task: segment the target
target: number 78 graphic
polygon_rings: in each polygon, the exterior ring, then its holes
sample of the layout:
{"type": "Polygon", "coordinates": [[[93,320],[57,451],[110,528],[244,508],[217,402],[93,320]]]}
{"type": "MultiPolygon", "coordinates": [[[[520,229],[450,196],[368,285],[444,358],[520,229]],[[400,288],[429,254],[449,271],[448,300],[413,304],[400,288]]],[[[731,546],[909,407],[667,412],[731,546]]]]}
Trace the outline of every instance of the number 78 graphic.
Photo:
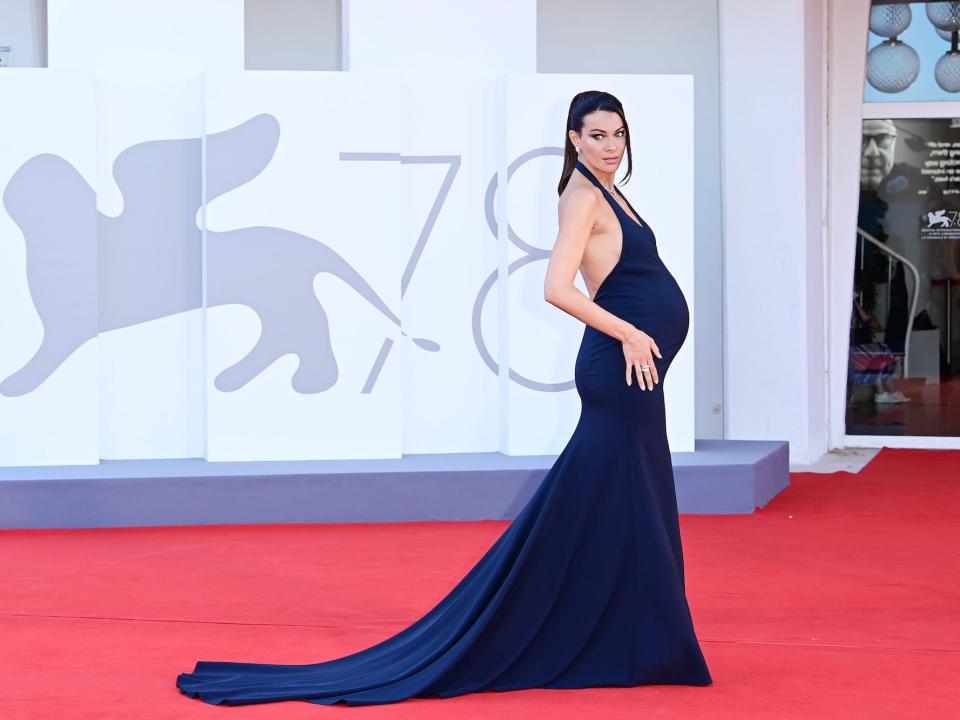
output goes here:
{"type": "MultiPolygon", "coordinates": [[[[441,209],[448,195],[461,164],[461,156],[422,156],[402,155],[398,153],[385,153],[341,152],[340,159],[346,161],[398,161],[403,164],[447,164],[448,168],[417,240],[412,250],[401,277],[401,300],[405,294],[441,209]]],[[[393,339],[385,338],[362,389],[362,394],[370,394],[393,346],[393,339]]],[[[413,342],[423,349],[434,352],[440,349],[436,342],[423,338],[412,338],[413,342]]],[[[401,334],[406,335],[401,327],[401,334]]]]}
{"type": "MultiPolygon", "coordinates": [[[[342,152],[339,159],[347,161],[396,161],[409,164],[447,164],[448,169],[409,258],[401,279],[401,299],[405,293],[460,166],[462,156],[409,156],[396,153],[354,153],[342,152]]],[[[494,270],[483,283],[476,298],[472,315],[472,327],[475,344],[484,362],[493,373],[499,373],[499,367],[486,346],[481,327],[482,308],[491,288],[499,278],[499,270],[494,270]]],[[[549,251],[529,245],[519,237],[508,223],[507,232],[510,242],[526,254],[509,264],[506,275],[530,263],[549,258],[549,251]]],[[[574,387],[574,380],[559,383],[543,382],[528,378],[509,367],[509,379],[531,389],[548,392],[560,392],[574,387]]],[[[538,157],[551,156],[563,156],[563,148],[546,146],[533,149],[517,157],[507,168],[507,182],[522,165],[538,157]]],[[[488,184],[484,202],[487,224],[495,239],[498,235],[498,225],[494,209],[495,198],[499,189],[499,177],[495,173],[488,184]]],[[[385,337],[361,393],[371,392],[393,346],[393,340],[385,337]]],[[[438,343],[422,338],[411,338],[416,345],[429,351],[439,351],[438,343]]]]}

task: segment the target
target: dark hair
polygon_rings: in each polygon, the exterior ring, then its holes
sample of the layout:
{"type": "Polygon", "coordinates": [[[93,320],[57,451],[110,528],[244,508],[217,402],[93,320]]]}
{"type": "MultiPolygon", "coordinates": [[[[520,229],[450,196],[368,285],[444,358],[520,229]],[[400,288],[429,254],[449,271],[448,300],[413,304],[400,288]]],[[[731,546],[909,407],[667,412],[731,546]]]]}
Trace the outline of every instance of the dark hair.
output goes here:
{"type": "Polygon", "coordinates": [[[632,171],[632,155],[629,129],[621,102],[616,97],[609,93],[595,90],[591,90],[578,93],[573,97],[569,107],[565,130],[564,159],[563,167],[558,187],[558,194],[562,194],[574,170],[577,159],[576,150],[569,137],[569,131],[573,130],[579,133],[583,130],[584,116],[596,111],[608,111],[617,113],[622,120],[626,138],[627,166],[627,172],[624,178],[624,183],[630,178],[632,171]]]}

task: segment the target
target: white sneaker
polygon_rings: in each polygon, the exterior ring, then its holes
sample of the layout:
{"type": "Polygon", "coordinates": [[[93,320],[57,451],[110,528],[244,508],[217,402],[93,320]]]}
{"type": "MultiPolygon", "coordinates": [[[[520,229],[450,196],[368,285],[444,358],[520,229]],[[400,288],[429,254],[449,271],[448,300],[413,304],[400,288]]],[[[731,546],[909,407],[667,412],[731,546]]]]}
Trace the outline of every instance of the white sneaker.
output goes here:
{"type": "Polygon", "coordinates": [[[912,398],[906,396],[900,391],[896,391],[892,394],[901,402],[908,402],[912,401],[912,398]]]}
{"type": "Polygon", "coordinates": [[[874,394],[874,402],[881,404],[893,404],[903,402],[895,396],[895,394],[885,391],[874,394]]]}

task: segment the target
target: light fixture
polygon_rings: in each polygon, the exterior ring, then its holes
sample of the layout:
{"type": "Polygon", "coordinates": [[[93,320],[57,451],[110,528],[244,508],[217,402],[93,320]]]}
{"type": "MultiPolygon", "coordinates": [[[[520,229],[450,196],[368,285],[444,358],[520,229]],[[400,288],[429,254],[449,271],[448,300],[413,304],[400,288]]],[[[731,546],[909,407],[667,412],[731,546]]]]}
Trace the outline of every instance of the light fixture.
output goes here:
{"type": "MultiPolygon", "coordinates": [[[[919,75],[921,64],[920,57],[913,47],[898,38],[911,25],[912,13],[909,1],[887,0],[874,0],[871,6],[869,24],[870,32],[886,39],[869,50],[867,57],[866,78],[870,85],[883,93],[896,93],[904,91],[913,84],[919,75]]],[[[940,88],[949,93],[960,93],[960,0],[944,2],[925,2],[924,6],[927,17],[940,37],[950,43],[949,49],[937,62],[934,71],[934,78],[940,88]]]]}
{"type": "Polygon", "coordinates": [[[877,35],[888,38],[894,38],[903,33],[911,23],[912,15],[910,6],[906,4],[887,4],[885,5],[873,5],[870,12],[869,27],[871,32],[877,35]]]}
{"type": "Polygon", "coordinates": [[[956,50],[951,50],[939,59],[935,68],[935,79],[938,85],[944,90],[951,93],[955,93],[960,92],[960,53],[956,50]]]}
{"type": "Polygon", "coordinates": [[[926,3],[926,13],[928,18],[934,26],[941,30],[950,32],[960,30],[960,2],[954,1],[949,2],[938,2],[926,3]]]}
{"type": "Polygon", "coordinates": [[[887,93],[901,92],[910,86],[918,77],[920,70],[920,59],[916,49],[894,37],[884,41],[870,50],[867,57],[866,77],[869,83],[879,91],[887,93]]]}
{"type": "Polygon", "coordinates": [[[958,31],[960,31],[960,2],[936,2],[926,4],[926,12],[927,16],[939,35],[950,43],[950,49],[937,62],[934,73],[937,84],[944,90],[951,93],[960,92],[960,51],[958,51],[958,31]]]}
{"type": "Polygon", "coordinates": [[[871,7],[869,25],[871,33],[887,38],[868,52],[866,74],[867,80],[873,87],[882,92],[889,93],[901,92],[910,86],[918,77],[920,70],[920,59],[916,50],[896,37],[909,28],[912,18],[912,12],[908,4],[876,4],[871,7]]]}

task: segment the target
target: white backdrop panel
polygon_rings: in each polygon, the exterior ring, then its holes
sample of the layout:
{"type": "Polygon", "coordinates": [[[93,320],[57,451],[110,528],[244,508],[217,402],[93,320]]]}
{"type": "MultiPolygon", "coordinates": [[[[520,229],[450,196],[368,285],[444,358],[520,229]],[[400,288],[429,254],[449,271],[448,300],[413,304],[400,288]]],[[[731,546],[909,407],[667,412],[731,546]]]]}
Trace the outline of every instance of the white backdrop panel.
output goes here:
{"type": "Polygon", "coordinates": [[[203,81],[200,73],[98,72],[98,172],[97,195],[100,223],[101,287],[101,316],[109,325],[100,336],[100,453],[104,459],[203,457],[204,452],[203,343],[201,299],[200,230],[197,218],[201,200],[201,139],[203,128],[203,81]],[[143,315],[130,317],[134,305],[141,305],[143,315]]]}
{"type": "MultiPolygon", "coordinates": [[[[428,338],[440,344],[438,352],[426,352],[411,342],[403,343],[403,449],[404,453],[481,452],[498,451],[498,382],[495,367],[486,364],[476,340],[495,341],[496,330],[479,333],[474,328],[475,313],[495,320],[496,292],[490,292],[484,304],[477,304],[485,282],[497,269],[497,239],[487,222],[486,195],[488,185],[496,173],[496,76],[479,74],[419,74],[407,76],[412,98],[444,97],[442,113],[413,113],[398,119],[405,127],[402,195],[409,214],[402,226],[413,230],[413,238],[403,237],[403,247],[410,247],[437,202],[443,198],[429,236],[423,238],[422,252],[409,269],[410,278],[403,299],[403,326],[409,336],[428,338]],[[456,173],[444,198],[443,182],[453,162],[456,173]]],[[[426,108],[430,103],[419,100],[412,105],[426,108]]]]}
{"type": "MultiPolygon", "coordinates": [[[[682,288],[689,306],[693,308],[693,91],[691,75],[581,75],[508,75],[506,86],[507,163],[513,163],[529,152],[532,158],[517,167],[508,192],[510,224],[517,236],[533,250],[523,249],[517,241],[508,245],[511,263],[536,253],[548,254],[555,241],[557,229],[557,184],[561,169],[565,122],[570,100],[578,92],[590,88],[606,90],[621,99],[630,126],[634,166],[633,177],[622,190],[657,234],[660,255],[682,288]]],[[[508,351],[511,368],[533,382],[526,385],[512,380],[508,386],[508,422],[507,451],[511,454],[558,453],[566,443],[578,419],[580,404],[575,389],[555,389],[572,383],[575,357],[583,331],[583,324],[542,300],[546,257],[517,268],[509,280],[508,351]]],[[[669,443],[674,451],[694,450],[694,411],[693,318],[687,340],[672,365],[665,391],[669,443]]],[[[627,172],[624,161],[617,178],[627,172]]],[[[578,288],[586,290],[578,275],[578,288]]]]}
{"type": "Polygon", "coordinates": [[[3,99],[5,141],[0,149],[0,338],[0,465],[94,464],[98,462],[97,322],[96,271],[96,209],[92,186],[96,181],[96,112],[93,79],[90,73],[36,69],[5,69],[0,76],[0,95],[3,99]]]}
{"type": "MultiPolygon", "coordinates": [[[[4,187],[29,158],[46,152],[54,162],[42,172],[74,174],[63,188],[48,178],[29,198],[33,206],[47,198],[59,211],[40,218],[70,217],[71,231],[93,248],[101,240],[99,289],[95,250],[77,259],[45,251],[46,293],[63,267],[72,274],[53,305],[80,312],[81,322],[53,323],[52,338],[72,327],[95,336],[100,313],[100,370],[96,343],[78,342],[51,371],[20,375],[19,390],[0,395],[1,461],[7,464],[93,462],[102,457],[184,457],[203,453],[211,460],[394,457],[405,452],[462,452],[500,449],[513,454],[558,452],[569,437],[580,405],[570,381],[583,325],[542,301],[543,272],[556,235],[556,189],[568,98],[584,87],[607,87],[625,102],[634,142],[635,175],[625,192],[658,233],[660,252],[692,304],[692,79],[687,76],[508,75],[498,96],[493,75],[217,72],[206,78],[177,72],[100,75],[95,94],[90,75],[13,69],[1,78],[11,108],[30,107],[30,112],[10,113],[10,138],[0,159],[4,187]],[[189,252],[198,226],[196,158],[203,128],[205,297],[192,297],[197,258],[189,252]],[[443,122],[424,122],[415,99],[439,95],[447,99],[443,122]],[[498,197],[506,201],[515,241],[504,244],[493,236],[498,197]],[[506,286],[507,308],[497,310],[503,287],[496,277],[497,263],[533,260],[514,270],[506,286]],[[491,179],[514,163],[510,186],[493,195],[491,179]],[[503,350],[514,380],[493,372],[503,350]],[[45,443],[53,422],[57,443],[45,443]],[[654,105],[658,113],[630,112],[654,105]]],[[[27,281],[28,244],[7,203],[0,217],[1,328],[8,340],[0,356],[1,383],[32,362],[47,323],[27,281]]],[[[666,384],[668,432],[673,450],[693,450],[693,327],[666,384]]],[[[24,193],[4,197],[23,204],[24,193]]]]}
{"type": "Polygon", "coordinates": [[[401,403],[402,357],[396,345],[408,342],[399,329],[400,278],[418,236],[415,215],[407,207],[408,174],[400,162],[409,99],[402,76],[250,71],[208,75],[205,162],[206,219],[208,456],[209,460],[398,457],[401,452],[401,403]]]}

